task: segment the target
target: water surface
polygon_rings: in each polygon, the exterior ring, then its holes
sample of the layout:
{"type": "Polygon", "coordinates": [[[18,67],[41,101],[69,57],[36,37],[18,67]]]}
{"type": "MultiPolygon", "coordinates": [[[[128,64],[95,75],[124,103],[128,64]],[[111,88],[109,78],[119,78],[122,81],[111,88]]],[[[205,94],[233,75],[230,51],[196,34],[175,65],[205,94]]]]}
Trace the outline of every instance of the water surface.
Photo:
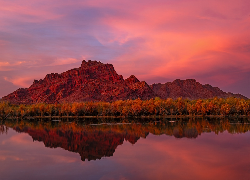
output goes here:
{"type": "Polygon", "coordinates": [[[0,169],[1,179],[250,179],[250,129],[249,120],[230,120],[226,119],[214,120],[200,119],[198,120],[176,120],[169,122],[168,120],[152,121],[144,123],[135,121],[115,122],[103,124],[99,124],[95,122],[84,122],[80,121],[66,122],[58,121],[54,122],[50,121],[42,121],[42,122],[22,120],[10,120],[1,122],[0,141],[0,169]]]}

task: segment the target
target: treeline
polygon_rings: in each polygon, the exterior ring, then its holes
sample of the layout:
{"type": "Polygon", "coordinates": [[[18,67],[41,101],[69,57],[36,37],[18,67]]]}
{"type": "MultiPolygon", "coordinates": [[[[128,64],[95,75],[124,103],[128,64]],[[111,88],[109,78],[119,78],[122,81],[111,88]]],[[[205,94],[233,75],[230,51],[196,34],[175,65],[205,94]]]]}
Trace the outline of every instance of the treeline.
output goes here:
{"type": "Polygon", "coordinates": [[[150,116],[155,115],[159,116],[176,115],[188,115],[192,116],[201,115],[221,115],[226,116],[231,115],[235,116],[240,115],[250,115],[250,100],[240,99],[231,97],[226,99],[221,98],[205,99],[191,100],[179,98],[175,100],[169,98],[165,100],[158,98],[147,100],[135,99],[137,100],[121,100],[113,102],[84,102],[49,104],[41,103],[29,105],[13,105],[7,102],[0,102],[0,114],[2,118],[12,117],[37,116],[123,116],[127,117],[132,116],[150,116]]]}

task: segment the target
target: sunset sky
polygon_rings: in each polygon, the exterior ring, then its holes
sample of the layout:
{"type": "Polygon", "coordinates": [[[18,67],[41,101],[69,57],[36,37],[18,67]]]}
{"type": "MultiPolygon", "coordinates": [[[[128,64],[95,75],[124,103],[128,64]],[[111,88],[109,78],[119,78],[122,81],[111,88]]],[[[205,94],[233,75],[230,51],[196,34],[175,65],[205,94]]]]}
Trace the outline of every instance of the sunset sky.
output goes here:
{"type": "Polygon", "coordinates": [[[64,0],[35,0],[31,1],[23,0],[0,0],[0,97],[4,96],[21,87],[29,87],[35,79],[43,79],[47,73],[60,73],[70,69],[79,67],[82,60],[96,60],[105,63],[113,64],[116,72],[126,78],[133,74],[141,81],[145,80],[148,84],[169,82],[178,79],[188,79],[193,78],[203,84],[210,84],[227,92],[240,93],[250,98],[250,0],[244,0],[161,0],[145,0],[141,1],[117,0],[76,0],[72,1],[64,0]]]}

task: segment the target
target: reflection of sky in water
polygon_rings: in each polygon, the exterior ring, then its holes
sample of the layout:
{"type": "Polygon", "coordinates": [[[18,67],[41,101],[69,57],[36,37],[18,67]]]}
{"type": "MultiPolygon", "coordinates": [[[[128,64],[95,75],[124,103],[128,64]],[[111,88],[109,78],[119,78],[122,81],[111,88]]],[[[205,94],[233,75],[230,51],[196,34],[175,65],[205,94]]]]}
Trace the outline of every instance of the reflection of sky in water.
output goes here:
{"type": "Polygon", "coordinates": [[[204,133],[196,139],[190,139],[186,138],[178,139],[172,136],[162,135],[159,136],[150,134],[145,139],[141,138],[133,145],[127,141],[117,147],[112,157],[104,157],[100,160],[92,161],[81,161],[79,154],[67,151],[60,148],[46,148],[43,143],[36,141],[33,142],[32,138],[26,133],[18,133],[10,128],[7,134],[0,134],[0,169],[1,179],[83,179],[249,179],[250,161],[250,146],[249,142],[250,136],[249,132],[242,134],[230,134],[226,132],[216,135],[213,133],[204,133]]]}

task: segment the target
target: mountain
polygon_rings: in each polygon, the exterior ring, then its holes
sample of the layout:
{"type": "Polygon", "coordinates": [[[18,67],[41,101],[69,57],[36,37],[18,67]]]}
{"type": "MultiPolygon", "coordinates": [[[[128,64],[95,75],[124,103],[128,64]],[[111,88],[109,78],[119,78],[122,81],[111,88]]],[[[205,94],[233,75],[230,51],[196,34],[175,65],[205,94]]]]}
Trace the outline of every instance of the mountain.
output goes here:
{"type": "Polygon", "coordinates": [[[95,61],[87,61],[83,60],[81,66],[81,67],[69,70],[60,74],[57,73],[47,74],[44,79],[34,80],[33,84],[28,88],[21,88],[2,98],[2,100],[17,104],[23,103],[24,104],[29,104],[42,102],[49,103],[93,101],[110,101],[132,99],[140,98],[144,100],[159,97],[163,99],[170,98],[176,99],[176,98],[180,97],[192,99],[204,98],[221,97],[225,98],[234,96],[235,97],[247,99],[245,97],[239,94],[226,93],[216,87],[212,87],[211,85],[203,85],[193,79],[181,80],[178,79],[172,82],[168,82],[164,84],[154,84],[149,86],[145,81],[140,81],[133,75],[124,80],[122,75],[118,75],[111,64],[105,64],[95,61]]]}
{"type": "Polygon", "coordinates": [[[164,84],[159,84],[161,83],[150,85],[151,88],[157,96],[162,98],[163,99],[169,98],[170,97],[175,99],[176,98],[180,97],[192,99],[197,99],[201,98],[204,99],[216,97],[226,98],[229,97],[235,97],[240,98],[247,99],[246,97],[240,94],[234,94],[229,92],[229,93],[224,92],[217,87],[212,87],[211,85],[207,84],[203,85],[198,82],[194,79],[189,79],[183,80],[177,79],[172,82],[168,82],[164,84]]]}

